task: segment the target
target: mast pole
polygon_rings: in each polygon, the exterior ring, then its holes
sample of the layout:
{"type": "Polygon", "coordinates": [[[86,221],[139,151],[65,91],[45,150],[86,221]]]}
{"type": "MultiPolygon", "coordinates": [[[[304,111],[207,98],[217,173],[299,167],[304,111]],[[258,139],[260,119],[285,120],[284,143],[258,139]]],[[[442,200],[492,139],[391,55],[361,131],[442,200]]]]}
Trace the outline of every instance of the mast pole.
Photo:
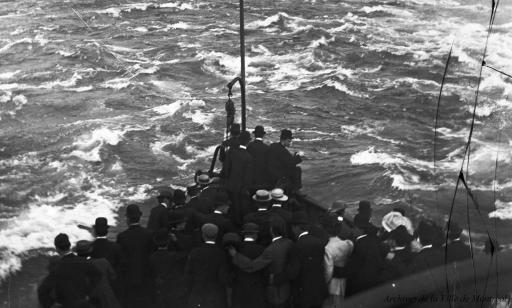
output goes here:
{"type": "Polygon", "coordinates": [[[241,127],[242,131],[246,131],[246,102],[245,98],[246,94],[245,89],[245,40],[244,17],[244,0],[239,0],[240,18],[240,46],[241,68],[240,84],[241,90],[241,127]]]}

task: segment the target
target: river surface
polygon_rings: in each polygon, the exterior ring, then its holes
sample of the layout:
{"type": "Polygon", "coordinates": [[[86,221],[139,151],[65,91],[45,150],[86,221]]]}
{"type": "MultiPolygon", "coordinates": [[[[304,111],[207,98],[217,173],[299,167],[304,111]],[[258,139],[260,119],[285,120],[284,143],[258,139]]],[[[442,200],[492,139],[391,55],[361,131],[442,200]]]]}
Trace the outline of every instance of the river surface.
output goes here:
{"type": "MultiPolygon", "coordinates": [[[[91,237],[87,231],[77,228],[77,224],[91,225],[97,216],[106,216],[112,224],[119,224],[118,210],[128,203],[147,199],[150,188],[165,185],[187,186],[195,170],[208,168],[213,149],[222,140],[227,82],[239,74],[238,1],[182,1],[157,0],[148,2],[55,0],[2,1],[0,8],[0,279],[15,271],[25,271],[22,261],[53,246],[53,237],[61,231],[69,234],[72,241],[91,237]]],[[[246,2],[246,26],[248,127],[265,126],[268,142],[278,140],[280,128],[293,129],[295,137],[291,151],[304,151],[303,176],[306,192],[327,206],[336,198],[348,202],[352,214],[357,200],[371,199],[377,219],[395,206],[403,206],[416,223],[423,215],[445,224],[468,136],[491,10],[491,1],[459,0],[356,1],[322,0],[255,0],[246,2]],[[445,64],[452,42],[453,48],[439,111],[437,139],[434,146],[434,119],[445,64]]],[[[512,244],[512,79],[484,66],[468,166],[463,169],[480,205],[480,217],[473,202],[466,202],[466,189],[458,189],[453,218],[474,235],[475,244],[479,246],[487,229],[504,244],[512,244]],[[471,225],[466,224],[468,207],[471,225]]],[[[499,3],[495,24],[487,46],[486,64],[507,73],[512,73],[512,1],[504,0],[499,3]]],[[[239,89],[235,87],[236,102],[239,89]]]]}

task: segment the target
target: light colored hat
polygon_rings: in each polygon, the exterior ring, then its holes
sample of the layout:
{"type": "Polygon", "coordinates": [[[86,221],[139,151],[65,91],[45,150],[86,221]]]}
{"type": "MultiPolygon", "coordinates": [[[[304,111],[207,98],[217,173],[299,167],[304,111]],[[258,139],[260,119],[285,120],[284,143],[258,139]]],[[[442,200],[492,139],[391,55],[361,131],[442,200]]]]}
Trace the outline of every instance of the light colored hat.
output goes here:
{"type": "Polygon", "coordinates": [[[411,221],[400,213],[398,212],[392,211],[385,215],[382,220],[382,225],[384,229],[388,232],[390,232],[398,227],[398,226],[403,225],[407,230],[410,235],[412,235],[414,231],[412,225],[411,221]]]}
{"type": "Polygon", "coordinates": [[[270,201],[272,198],[270,194],[267,190],[263,190],[257,190],[255,194],[252,197],[252,199],[258,202],[263,202],[270,201]]]}
{"type": "Polygon", "coordinates": [[[271,198],[278,201],[286,201],[288,200],[288,196],[284,194],[284,190],[280,188],[276,188],[271,191],[271,198]]]}
{"type": "Polygon", "coordinates": [[[197,183],[202,185],[206,185],[212,183],[213,180],[207,175],[209,174],[202,174],[197,177],[197,183]]]}

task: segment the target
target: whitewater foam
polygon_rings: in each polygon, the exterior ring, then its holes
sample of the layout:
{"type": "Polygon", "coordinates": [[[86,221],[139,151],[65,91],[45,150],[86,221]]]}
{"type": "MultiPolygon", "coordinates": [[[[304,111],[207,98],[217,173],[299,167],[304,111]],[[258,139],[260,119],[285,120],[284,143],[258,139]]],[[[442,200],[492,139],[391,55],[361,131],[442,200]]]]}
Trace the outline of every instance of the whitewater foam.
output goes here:
{"type": "Polygon", "coordinates": [[[490,218],[496,218],[502,220],[511,220],[512,218],[512,202],[505,202],[500,200],[496,200],[495,205],[496,206],[496,210],[489,213],[488,216],[490,218]]]}
{"type": "Polygon", "coordinates": [[[103,128],[96,129],[91,132],[82,135],[73,143],[72,147],[76,149],[66,156],[72,156],[77,157],[84,160],[92,162],[101,162],[100,151],[103,145],[107,144],[112,145],[117,145],[122,139],[125,131],[112,129],[103,127],[103,128]]]}

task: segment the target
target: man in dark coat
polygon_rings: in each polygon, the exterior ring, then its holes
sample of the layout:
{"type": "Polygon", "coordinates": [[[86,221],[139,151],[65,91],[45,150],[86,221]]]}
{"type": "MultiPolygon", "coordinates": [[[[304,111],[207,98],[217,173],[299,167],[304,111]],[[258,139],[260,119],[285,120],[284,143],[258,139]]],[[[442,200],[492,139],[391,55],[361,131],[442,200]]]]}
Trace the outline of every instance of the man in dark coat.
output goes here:
{"type": "Polygon", "coordinates": [[[224,162],[226,158],[228,150],[234,147],[238,147],[239,143],[238,139],[241,133],[241,128],[240,124],[236,123],[233,123],[230,127],[230,135],[228,139],[222,142],[219,154],[219,160],[220,162],[224,162]]]}
{"type": "Polygon", "coordinates": [[[420,272],[435,268],[444,264],[444,256],[441,249],[433,247],[434,238],[441,228],[432,221],[428,220],[422,220],[419,224],[417,230],[415,232],[421,246],[420,251],[414,255],[411,266],[411,272],[420,272]]]}
{"type": "Polygon", "coordinates": [[[307,230],[309,223],[308,217],[301,212],[297,212],[292,219],[292,231],[297,238],[297,242],[292,247],[290,253],[290,259],[287,268],[288,275],[292,281],[292,294],[294,307],[301,308],[320,308],[328,295],[328,291],[325,276],[324,264],[325,246],[321,240],[310,234],[307,230]]]}
{"type": "Polygon", "coordinates": [[[150,214],[147,225],[147,229],[152,232],[156,232],[157,230],[164,229],[168,230],[169,226],[168,219],[168,213],[169,209],[172,205],[173,199],[173,193],[166,191],[161,191],[157,198],[158,204],[150,210],[150,214]]]}
{"type": "Polygon", "coordinates": [[[214,208],[215,197],[221,188],[219,184],[214,183],[214,179],[207,174],[202,174],[196,177],[196,181],[198,189],[197,195],[194,196],[189,200],[188,205],[191,209],[201,214],[208,214],[212,212],[214,208]]]}
{"type": "Polygon", "coordinates": [[[227,154],[221,173],[221,177],[223,177],[232,202],[230,212],[233,220],[237,225],[241,225],[243,216],[248,212],[248,204],[249,190],[252,186],[253,170],[253,157],[247,152],[246,147],[250,139],[250,134],[245,131],[239,135],[240,146],[236,147],[231,147],[227,154]]]}
{"type": "Polygon", "coordinates": [[[293,138],[291,130],[283,129],[280,136],[280,142],[273,143],[269,146],[267,160],[267,170],[271,186],[281,185],[284,182],[286,186],[286,191],[291,192],[298,190],[302,187],[301,170],[297,165],[302,162],[301,154],[295,153],[293,156],[287,149],[291,144],[293,138]]]}
{"type": "Polygon", "coordinates": [[[247,150],[253,158],[254,162],[254,168],[252,188],[255,190],[268,188],[269,184],[268,182],[267,165],[267,153],[269,146],[263,142],[263,138],[266,133],[265,132],[263,126],[256,126],[253,132],[255,139],[247,145],[247,150]]]}
{"type": "Polygon", "coordinates": [[[54,244],[57,251],[61,258],[53,264],[48,275],[38,289],[39,300],[43,307],[51,307],[55,302],[61,304],[63,308],[91,308],[93,307],[89,299],[94,289],[101,279],[102,275],[100,271],[92,264],[77,256],[70,250],[71,246],[68,236],[62,233],[55,237],[54,244]]]}
{"type": "MultiPolygon", "coordinates": [[[[244,223],[254,223],[259,226],[260,234],[258,238],[258,243],[264,246],[268,246],[271,243],[270,226],[272,215],[268,210],[269,203],[272,199],[270,193],[266,190],[262,190],[256,191],[252,198],[257,206],[257,211],[246,214],[243,219],[244,223]]],[[[285,221],[279,216],[274,217],[275,220],[280,220],[283,225],[285,225],[285,221]]]]}
{"type": "MultiPolygon", "coordinates": [[[[258,271],[250,273],[238,269],[235,273],[235,276],[233,284],[233,293],[232,308],[266,308],[265,291],[265,277],[263,271],[258,271]]],[[[258,225],[251,223],[247,223],[243,225],[242,232],[244,239],[238,248],[239,253],[252,260],[255,259],[261,255],[265,248],[265,247],[256,243],[258,235],[258,225]]]]}
{"type": "Polygon", "coordinates": [[[286,266],[291,248],[293,244],[291,240],[285,237],[285,227],[278,221],[271,221],[270,230],[272,241],[270,245],[255,259],[251,259],[244,255],[237,252],[232,246],[229,250],[233,263],[242,270],[251,273],[265,269],[266,279],[266,293],[267,307],[278,308],[284,308],[289,306],[290,294],[290,282],[286,270],[286,266]]]}
{"type": "Polygon", "coordinates": [[[122,277],[124,284],[124,308],[134,308],[145,307],[149,305],[150,296],[149,283],[149,257],[153,246],[151,241],[152,233],[148,230],[142,227],[139,222],[142,214],[139,208],[136,204],[129,204],[126,209],[126,213],[128,229],[118,234],[117,238],[117,242],[121,247],[126,260],[122,277]]]}
{"type": "Polygon", "coordinates": [[[208,223],[215,224],[219,229],[218,238],[222,238],[225,233],[233,232],[237,231],[235,227],[230,219],[227,214],[230,207],[230,201],[228,196],[226,192],[219,192],[216,198],[215,203],[215,210],[211,213],[207,215],[203,216],[202,224],[208,223]]]}
{"type": "MultiPolygon", "coordinates": [[[[176,253],[172,252],[168,250],[169,236],[168,232],[163,229],[161,229],[153,235],[153,242],[158,249],[150,255],[149,264],[153,293],[153,307],[155,308],[176,307],[177,301],[180,297],[180,294],[176,294],[173,282],[173,280],[177,278],[175,275],[179,271],[178,266],[178,262],[176,262],[176,253]]],[[[181,293],[181,297],[185,296],[181,293]]]]}
{"type": "Polygon", "coordinates": [[[215,243],[218,232],[217,226],[210,224],[204,224],[201,229],[204,242],[203,244],[191,251],[185,269],[185,277],[188,294],[188,308],[195,308],[199,307],[206,308],[223,308],[227,307],[227,295],[226,286],[229,281],[228,262],[227,256],[224,250],[215,243]]]}
{"type": "Polygon", "coordinates": [[[108,239],[107,240],[108,228],[109,228],[108,221],[105,217],[97,217],[93,226],[93,227],[96,238],[92,243],[92,251],[90,255],[92,259],[99,259],[104,258],[109,261],[116,274],[116,279],[111,282],[113,290],[118,298],[118,299],[122,299],[122,283],[121,278],[123,267],[125,263],[124,256],[122,252],[121,246],[117,243],[108,239]]]}
{"type": "Polygon", "coordinates": [[[381,282],[383,271],[385,267],[384,257],[382,253],[381,243],[373,231],[374,226],[367,222],[366,223],[355,220],[354,222],[357,227],[354,231],[355,237],[354,249],[351,257],[345,268],[347,271],[345,277],[347,278],[346,297],[348,297],[371,288],[377,285],[381,282]]]}
{"type": "Polygon", "coordinates": [[[462,230],[456,222],[452,222],[448,231],[448,243],[446,248],[447,252],[447,260],[449,263],[454,262],[458,262],[466,260],[471,258],[471,254],[470,247],[464,243],[461,239],[462,230]]]}

